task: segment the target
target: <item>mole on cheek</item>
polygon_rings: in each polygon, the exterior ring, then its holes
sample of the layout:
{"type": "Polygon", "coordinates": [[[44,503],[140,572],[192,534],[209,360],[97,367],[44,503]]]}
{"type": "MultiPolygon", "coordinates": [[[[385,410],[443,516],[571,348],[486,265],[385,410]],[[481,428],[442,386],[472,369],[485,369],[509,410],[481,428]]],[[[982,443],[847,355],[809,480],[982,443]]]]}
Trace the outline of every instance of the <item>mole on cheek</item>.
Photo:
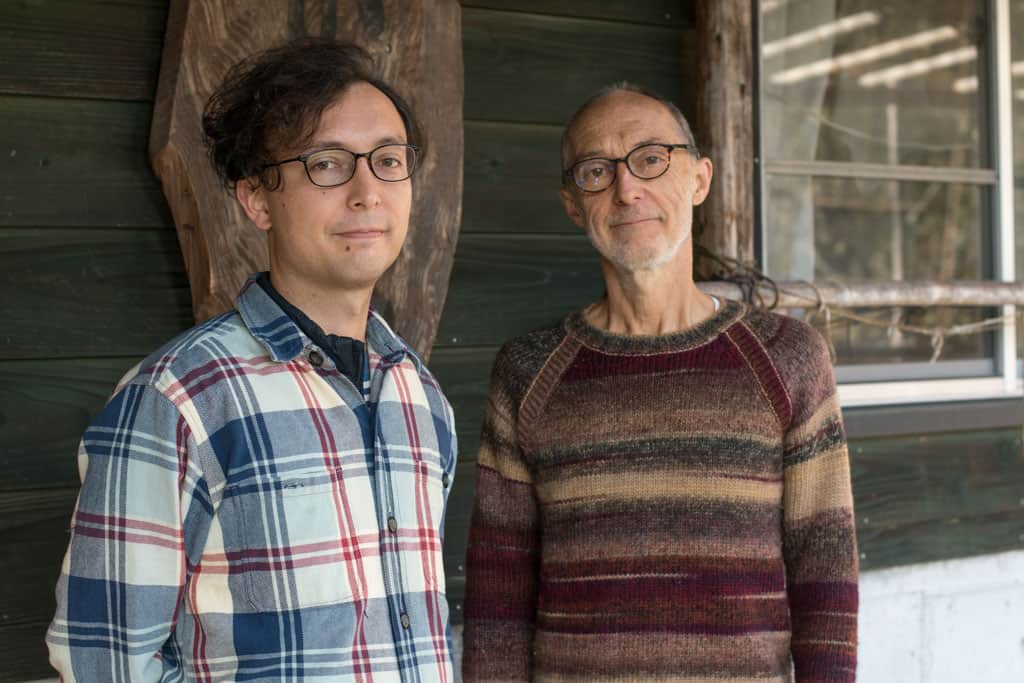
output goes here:
{"type": "Polygon", "coordinates": [[[351,251],[351,246],[346,246],[345,249],[347,252],[350,251],[351,251]]]}

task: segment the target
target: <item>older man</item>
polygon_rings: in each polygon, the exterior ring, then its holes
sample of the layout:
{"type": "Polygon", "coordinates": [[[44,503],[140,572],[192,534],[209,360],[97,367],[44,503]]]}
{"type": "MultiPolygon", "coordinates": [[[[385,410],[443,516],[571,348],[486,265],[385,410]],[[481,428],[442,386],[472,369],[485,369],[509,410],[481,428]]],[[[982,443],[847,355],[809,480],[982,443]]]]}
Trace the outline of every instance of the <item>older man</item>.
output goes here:
{"type": "Polygon", "coordinates": [[[689,126],[674,105],[633,85],[623,84],[600,91],[573,116],[563,137],[563,204],[571,221],[585,231],[597,252],[606,285],[605,298],[550,327],[507,342],[495,361],[478,462],[476,498],[468,552],[464,674],[467,681],[790,681],[854,681],[856,661],[857,559],[846,445],[827,347],[816,331],[797,321],[705,295],[694,285],[690,244],[693,207],[706,199],[713,164],[698,154],[689,126]]]}
{"type": "Polygon", "coordinates": [[[436,382],[416,355],[369,306],[375,283],[398,256],[408,230],[412,179],[420,152],[410,111],[394,91],[374,76],[367,53],[353,46],[307,39],[255,57],[235,67],[209,104],[203,123],[214,164],[255,226],[269,237],[270,272],[253,275],[238,296],[235,309],[186,332],[137,365],[83,436],[80,452],[83,482],[57,592],[57,612],[47,637],[52,661],[65,681],[452,681],[440,529],[456,454],[451,410],[436,382]]]}

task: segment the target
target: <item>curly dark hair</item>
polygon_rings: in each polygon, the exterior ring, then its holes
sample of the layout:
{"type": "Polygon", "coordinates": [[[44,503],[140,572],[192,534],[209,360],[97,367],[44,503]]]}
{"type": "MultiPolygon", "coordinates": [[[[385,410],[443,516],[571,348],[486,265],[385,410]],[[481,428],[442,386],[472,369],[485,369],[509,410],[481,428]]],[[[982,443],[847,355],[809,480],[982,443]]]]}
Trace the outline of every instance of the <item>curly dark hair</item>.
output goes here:
{"type": "Polygon", "coordinates": [[[275,168],[265,168],[281,150],[302,148],[314,135],[322,114],[352,83],[367,82],[386,95],[396,107],[404,124],[408,143],[423,147],[418,128],[408,105],[394,90],[376,76],[370,55],[358,46],[320,38],[302,38],[242,60],[232,67],[206,105],[202,118],[204,138],[212,164],[229,190],[243,178],[257,178],[262,186],[274,191],[281,180],[275,168]]]}

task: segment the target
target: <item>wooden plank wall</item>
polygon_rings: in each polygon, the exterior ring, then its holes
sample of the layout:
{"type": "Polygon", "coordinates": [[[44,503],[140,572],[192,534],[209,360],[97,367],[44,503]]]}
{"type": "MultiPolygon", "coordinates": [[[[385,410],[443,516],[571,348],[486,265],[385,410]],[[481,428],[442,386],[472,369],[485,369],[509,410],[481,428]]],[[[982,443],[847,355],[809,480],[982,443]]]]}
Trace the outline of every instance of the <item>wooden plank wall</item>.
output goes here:
{"type": "Polygon", "coordinates": [[[117,379],[145,354],[190,323],[190,298],[173,228],[161,192],[148,167],[146,144],[167,11],[166,0],[111,3],[71,0],[0,3],[0,245],[0,312],[5,322],[0,351],[0,569],[6,579],[0,588],[0,680],[24,680],[49,675],[43,633],[53,610],[53,590],[66,540],[69,517],[77,492],[76,444],[87,421],[99,409],[117,379]]]}
{"type": "MultiPolygon", "coordinates": [[[[53,592],[78,483],[75,450],[81,432],[125,369],[190,323],[190,298],[172,223],[146,157],[146,143],[167,7],[166,0],[41,0],[0,4],[0,236],[0,410],[0,614],[0,681],[24,680],[49,674],[42,637],[53,610],[53,592]]],[[[463,13],[466,77],[464,218],[449,297],[432,363],[456,409],[461,458],[447,520],[446,561],[454,619],[461,620],[464,546],[472,497],[472,473],[489,367],[498,345],[507,337],[545,323],[600,295],[602,283],[588,244],[563,215],[557,199],[559,127],[588,93],[613,80],[632,79],[660,89],[692,114],[692,8],[689,0],[493,0],[466,0],[463,13]]],[[[1020,547],[1024,472],[1018,430],[854,441],[852,453],[864,568],[869,568],[1020,547]]]]}

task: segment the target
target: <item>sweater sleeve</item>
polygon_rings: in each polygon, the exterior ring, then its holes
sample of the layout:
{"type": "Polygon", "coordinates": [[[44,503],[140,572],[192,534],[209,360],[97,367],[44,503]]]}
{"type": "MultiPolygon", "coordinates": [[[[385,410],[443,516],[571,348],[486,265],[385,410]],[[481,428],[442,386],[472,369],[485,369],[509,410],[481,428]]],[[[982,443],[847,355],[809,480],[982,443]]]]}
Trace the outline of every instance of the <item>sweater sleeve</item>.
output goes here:
{"type": "Polygon", "coordinates": [[[486,405],[476,472],[476,491],[467,552],[463,673],[464,681],[529,681],[531,676],[533,637],[536,607],[539,557],[538,512],[531,473],[517,440],[518,398],[511,381],[512,365],[499,354],[492,376],[490,391],[486,405]]]}
{"type": "Polygon", "coordinates": [[[792,627],[791,648],[797,683],[855,682],[858,596],[858,566],[848,452],[829,354],[823,339],[814,330],[792,320],[786,326],[803,339],[790,338],[788,346],[791,368],[779,368],[788,382],[793,408],[792,420],[785,436],[783,460],[784,476],[784,553],[792,627]]]}

